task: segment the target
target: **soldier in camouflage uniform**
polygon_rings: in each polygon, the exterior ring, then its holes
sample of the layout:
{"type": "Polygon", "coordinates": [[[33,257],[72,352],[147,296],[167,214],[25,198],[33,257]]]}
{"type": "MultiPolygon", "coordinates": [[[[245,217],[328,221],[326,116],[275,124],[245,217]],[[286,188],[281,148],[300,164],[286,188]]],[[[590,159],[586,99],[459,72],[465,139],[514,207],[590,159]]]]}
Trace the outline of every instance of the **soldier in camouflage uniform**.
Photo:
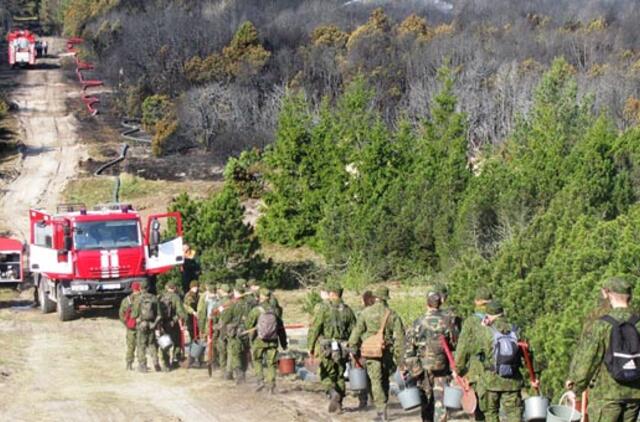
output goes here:
{"type": "Polygon", "coordinates": [[[458,341],[456,347],[455,359],[457,368],[461,368],[461,362],[466,362],[465,367],[469,366],[466,374],[463,372],[471,386],[477,394],[478,404],[475,415],[475,420],[480,421],[484,420],[483,409],[486,407],[484,403],[485,393],[484,386],[478,384],[480,377],[484,370],[483,364],[480,360],[480,356],[476,352],[479,347],[479,341],[480,334],[483,329],[482,322],[486,315],[486,305],[492,301],[492,294],[486,287],[480,286],[476,291],[474,302],[474,313],[464,320],[458,341]]]}
{"type": "MultiPolygon", "coordinates": [[[[216,330],[213,330],[214,341],[208,344],[211,321],[211,311],[218,306],[219,300],[215,282],[211,280],[206,282],[202,293],[197,295],[197,306],[191,305],[191,300],[189,300],[189,305],[187,305],[187,297],[193,292],[193,287],[185,298],[185,309],[189,314],[191,309],[195,309],[195,314],[192,314],[190,323],[189,324],[192,330],[196,331],[192,336],[192,341],[197,338],[202,342],[206,342],[208,347],[213,347],[214,362],[212,362],[212,368],[218,368],[217,357],[218,353],[217,342],[217,338],[218,334],[216,330]]],[[[202,356],[199,362],[194,362],[193,358],[189,357],[189,366],[192,366],[194,363],[199,366],[202,364],[202,356]]]]}
{"type": "Polygon", "coordinates": [[[165,291],[161,296],[159,300],[161,319],[161,332],[170,336],[173,344],[171,347],[161,350],[163,361],[163,368],[165,372],[169,372],[178,362],[181,357],[182,351],[180,347],[180,321],[184,321],[187,315],[183,307],[181,299],[177,292],[177,284],[171,280],[165,287],[165,291]]]}
{"type": "MultiPolygon", "coordinates": [[[[140,286],[139,282],[133,282],[131,286],[133,292],[129,295],[121,302],[119,310],[119,317],[122,323],[126,325],[125,316],[130,308],[132,313],[134,304],[140,294],[140,286]]],[[[126,326],[126,370],[133,370],[133,363],[135,354],[136,342],[136,328],[131,329],[126,326]]]]}
{"type": "Polygon", "coordinates": [[[233,379],[232,373],[227,370],[227,347],[228,343],[227,324],[231,322],[232,318],[232,314],[231,310],[232,306],[232,300],[231,296],[232,290],[228,284],[221,284],[218,290],[219,294],[219,306],[213,317],[214,331],[214,337],[217,337],[217,359],[219,367],[223,369],[224,373],[223,377],[227,380],[233,379]]]}
{"type": "Polygon", "coordinates": [[[308,347],[313,356],[321,358],[319,368],[321,381],[330,399],[328,411],[332,413],[341,411],[342,401],[345,395],[345,381],[343,375],[346,369],[348,354],[346,348],[346,343],[353,328],[356,320],[353,311],[342,300],[342,288],[335,282],[326,287],[329,294],[328,303],[316,307],[317,313],[315,313],[314,318],[308,333],[308,347]]]}
{"type": "Polygon", "coordinates": [[[432,290],[427,295],[427,309],[425,315],[415,320],[408,334],[406,356],[407,354],[406,365],[413,377],[420,379],[422,394],[421,416],[423,422],[445,422],[447,417],[446,409],[443,404],[444,390],[450,376],[448,361],[440,342],[442,336],[450,343],[453,335],[451,326],[447,315],[440,309],[442,298],[438,291],[432,290]]]}
{"type": "Polygon", "coordinates": [[[378,420],[387,421],[387,410],[386,405],[388,400],[389,384],[389,377],[396,367],[404,358],[404,346],[405,338],[403,325],[399,316],[388,307],[389,291],[387,287],[381,286],[373,292],[376,302],[371,306],[364,309],[359,316],[349,339],[349,347],[358,349],[364,340],[377,333],[381,326],[386,310],[390,312],[383,333],[385,341],[384,356],[380,359],[368,358],[366,364],[367,371],[370,379],[374,402],[378,415],[378,420]]]}
{"type": "Polygon", "coordinates": [[[132,313],[132,317],[136,319],[136,329],[138,370],[141,372],[147,372],[147,351],[150,352],[154,365],[155,370],[158,372],[162,369],[159,364],[155,333],[154,331],[160,322],[160,310],[156,296],[148,292],[148,282],[144,280],[140,282],[141,293],[138,300],[134,302],[132,313]]]}
{"type": "Polygon", "coordinates": [[[244,335],[246,319],[252,308],[253,299],[250,298],[251,295],[244,296],[246,282],[242,279],[237,279],[234,291],[234,303],[229,310],[231,319],[226,323],[227,333],[227,361],[226,366],[227,372],[233,373],[237,384],[245,382],[245,374],[247,367],[247,351],[249,347],[248,336],[244,335]]]}
{"type": "Polygon", "coordinates": [[[252,309],[247,318],[246,326],[248,330],[255,329],[251,333],[252,340],[251,345],[252,358],[258,385],[256,391],[262,390],[265,385],[265,378],[268,386],[269,393],[273,394],[275,390],[276,371],[278,350],[278,342],[285,351],[287,348],[287,338],[283,323],[278,313],[278,309],[273,307],[271,300],[271,292],[265,288],[260,288],[260,301],[258,305],[252,309]],[[259,337],[258,326],[261,315],[270,312],[276,317],[278,327],[277,338],[273,339],[264,339],[259,337]],[[266,377],[265,377],[263,365],[266,363],[266,377]]]}
{"type": "MultiPolygon", "coordinates": [[[[567,387],[573,389],[578,396],[592,384],[592,388],[589,394],[589,403],[588,414],[590,422],[635,422],[640,412],[640,381],[632,382],[628,384],[618,383],[611,375],[604,363],[605,353],[609,347],[612,325],[600,319],[593,322],[587,322],[589,327],[579,346],[575,350],[570,372],[570,378],[567,382],[567,387]]],[[[630,320],[635,314],[629,306],[632,292],[632,284],[623,277],[612,277],[605,282],[602,293],[607,299],[611,308],[608,314],[619,322],[630,320]]],[[[640,328],[637,323],[635,328],[640,328]]]]}
{"type": "MultiPolygon", "coordinates": [[[[508,378],[499,375],[494,366],[494,346],[493,329],[505,334],[512,332],[513,326],[504,317],[503,307],[496,301],[491,301],[486,307],[486,315],[477,334],[475,348],[472,354],[479,356],[483,369],[477,384],[484,391],[483,410],[487,422],[499,422],[501,410],[505,415],[505,421],[510,422],[520,422],[523,410],[520,391],[523,387],[523,377],[521,372],[522,364],[512,377],[508,378]]],[[[469,368],[469,359],[461,358],[456,364],[460,374],[464,374],[469,368]]],[[[460,339],[461,344],[464,340],[464,330],[460,339]]],[[[531,385],[537,387],[537,382],[531,385]]]]}
{"type": "Polygon", "coordinates": [[[445,315],[451,333],[450,344],[451,348],[455,350],[457,346],[457,341],[460,335],[462,321],[453,308],[447,305],[447,301],[449,294],[447,284],[441,283],[435,286],[433,290],[440,295],[441,301],[440,311],[445,315]]]}

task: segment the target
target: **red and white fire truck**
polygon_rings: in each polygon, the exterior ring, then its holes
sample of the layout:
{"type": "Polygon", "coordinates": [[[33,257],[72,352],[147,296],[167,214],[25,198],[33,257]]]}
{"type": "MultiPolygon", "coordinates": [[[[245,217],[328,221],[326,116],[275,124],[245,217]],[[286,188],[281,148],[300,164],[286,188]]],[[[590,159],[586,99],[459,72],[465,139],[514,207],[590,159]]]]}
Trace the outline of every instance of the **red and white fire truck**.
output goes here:
{"type": "Polygon", "coordinates": [[[22,29],[10,31],[7,37],[8,47],[8,62],[12,68],[18,65],[25,67],[28,66],[32,66],[36,64],[36,39],[34,34],[27,30],[20,30],[22,29]]]}
{"type": "Polygon", "coordinates": [[[81,307],[95,305],[116,305],[131,292],[131,282],[142,280],[167,271],[183,262],[182,231],[181,217],[179,213],[156,214],[148,217],[146,226],[142,226],[140,215],[129,204],[108,204],[89,210],[82,204],[60,205],[54,215],[35,209],[30,210],[29,269],[38,292],[40,307],[43,313],[57,311],[59,318],[64,321],[74,318],[81,307]],[[168,227],[170,222],[176,234],[172,239],[161,240],[161,227],[168,227]]]}

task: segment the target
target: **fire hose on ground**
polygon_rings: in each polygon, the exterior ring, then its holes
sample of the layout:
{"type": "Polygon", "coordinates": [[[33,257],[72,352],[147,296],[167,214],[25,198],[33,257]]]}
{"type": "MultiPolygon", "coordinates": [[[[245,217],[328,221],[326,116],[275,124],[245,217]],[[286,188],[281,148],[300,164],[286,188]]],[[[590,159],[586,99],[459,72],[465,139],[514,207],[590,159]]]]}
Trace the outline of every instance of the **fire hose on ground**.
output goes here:
{"type": "MultiPolygon", "coordinates": [[[[94,173],[95,176],[100,176],[104,170],[113,166],[119,163],[125,159],[129,146],[128,144],[122,144],[120,155],[116,158],[104,164],[97,169],[94,173]]],[[[121,184],[121,182],[119,174],[114,176],[113,202],[119,202],[119,195],[121,184]]]]}

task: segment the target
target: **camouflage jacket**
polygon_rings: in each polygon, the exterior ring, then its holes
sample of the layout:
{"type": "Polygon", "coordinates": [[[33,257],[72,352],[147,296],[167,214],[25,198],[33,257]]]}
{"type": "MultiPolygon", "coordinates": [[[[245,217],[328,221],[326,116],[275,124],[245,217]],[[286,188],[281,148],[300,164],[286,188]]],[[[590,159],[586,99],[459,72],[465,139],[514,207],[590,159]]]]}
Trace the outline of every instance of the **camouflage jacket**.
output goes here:
{"type": "Polygon", "coordinates": [[[159,321],[160,317],[160,310],[158,302],[157,297],[151,293],[147,292],[143,292],[139,294],[138,300],[134,301],[132,311],[132,315],[136,320],[140,321],[142,317],[141,312],[141,304],[144,299],[150,299],[152,305],[154,309],[154,312],[156,317],[154,321],[146,321],[149,322],[155,322],[159,321]]]}
{"type": "Polygon", "coordinates": [[[128,308],[131,307],[132,309],[132,316],[133,314],[133,307],[135,302],[139,296],[139,293],[134,292],[132,293],[122,300],[119,309],[119,318],[120,320],[124,325],[125,321],[125,315],[128,308]]]}
{"type": "Polygon", "coordinates": [[[245,328],[246,319],[250,312],[253,306],[252,307],[253,302],[250,298],[250,296],[246,296],[241,298],[233,304],[229,310],[231,319],[227,324],[233,324],[237,329],[237,334],[246,329],[245,328]]]}
{"type": "Polygon", "coordinates": [[[272,295],[270,299],[269,300],[269,305],[274,311],[279,318],[282,318],[283,314],[283,308],[280,306],[278,301],[276,297],[272,295]]]}
{"type": "Polygon", "coordinates": [[[461,327],[461,319],[455,312],[453,308],[449,307],[441,307],[440,309],[446,320],[450,334],[449,344],[454,351],[457,347],[457,343],[460,335],[461,327]]]}
{"type": "Polygon", "coordinates": [[[187,315],[179,295],[177,293],[173,292],[166,291],[160,296],[159,303],[162,317],[163,321],[168,322],[172,321],[176,323],[178,319],[185,319],[187,315]]]}
{"type": "Polygon", "coordinates": [[[455,355],[456,366],[459,374],[467,377],[470,383],[477,383],[484,370],[483,364],[481,360],[483,358],[480,354],[481,345],[480,344],[480,334],[485,327],[482,326],[482,319],[485,317],[483,308],[477,308],[474,313],[464,320],[457,344],[455,355]]]}
{"type": "MultiPolygon", "coordinates": [[[[611,325],[604,321],[596,320],[584,335],[579,345],[574,351],[573,359],[570,369],[570,379],[575,382],[575,392],[579,395],[592,383],[593,387],[590,391],[590,400],[611,400],[640,399],[640,382],[627,385],[620,384],[611,377],[604,363],[604,357],[610,341],[611,325]]],[[[619,321],[628,320],[634,312],[628,308],[613,308],[607,314],[619,321]]]]}
{"type": "Polygon", "coordinates": [[[441,309],[428,309],[425,315],[415,320],[411,328],[408,332],[407,341],[406,356],[410,358],[413,357],[417,358],[424,369],[430,371],[443,371],[449,369],[448,361],[445,353],[439,338],[443,335],[449,344],[453,335],[449,317],[441,309]]]}
{"type": "MultiPolygon", "coordinates": [[[[363,341],[377,333],[383,321],[384,315],[389,306],[384,302],[378,302],[362,310],[357,320],[356,325],[349,339],[349,345],[352,347],[359,347],[363,341]]],[[[404,356],[404,347],[405,339],[403,323],[398,315],[391,309],[383,334],[386,343],[385,350],[389,350],[394,358],[396,363],[401,361],[404,356]]]]}
{"type": "MultiPolygon", "coordinates": [[[[278,318],[278,339],[280,344],[283,348],[287,348],[287,337],[283,322],[278,314],[278,309],[274,306],[270,300],[267,302],[260,303],[252,309],[247,317],[246,324],[247,330],[257,328],[259,318],[264,312],[271,311],[278,318]]],[[[264,347],[268,343],[275,343],[271,341],[267,342],[257,337],[257,330],[251,333],[250,337],[252,341],[252,345],[255,347],[264,347]]],[[[274,346],[277,347],[277,341],[274,346]]]]}
{"type": "Polygon", "coordinates": [[[478,383],[483,390],[496,391],[519,391],[523,386],[522,365],[513,378],[507,378],[499,376],[493,367],[494,363],[493,336],[492,328],[505,333],[512,329],[512,325],[506,321],[503,317],[498,317],[490,327],[481,324],[477,334],[477,343],[474,352],[478,356],[482,366],[482,372],[480,375],[478,383]]]}
{"type": "Polygon", "coordinates": [[[187,314],[192,315],[197,314],[197,309],[199,302],[199,293],[190,291],[185,295],[183,305],[184,309],[187,314]]]}
{"type": "Polygon", "coordinates": [[[334,302],[328,302],[324,305],[316,306],[317,313],[315,315],[308,333],[308,339],[307,343],[310,351],[316,350],[318,339],[330,339],[343,341],[347,340],[355,324],[356,319],[354,314],[350,307],[341,300],[334,302]]]}

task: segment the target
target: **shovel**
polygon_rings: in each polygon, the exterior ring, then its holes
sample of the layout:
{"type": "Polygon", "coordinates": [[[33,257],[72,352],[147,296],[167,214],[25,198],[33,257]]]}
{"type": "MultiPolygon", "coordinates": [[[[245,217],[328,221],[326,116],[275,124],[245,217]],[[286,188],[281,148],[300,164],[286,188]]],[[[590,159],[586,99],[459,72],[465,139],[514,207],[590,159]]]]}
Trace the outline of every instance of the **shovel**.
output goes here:
{"type": "MultiPolygon", "coordinates": [[[[528,371],[530,380],[532,385],[535,384],[536,378],[530,354],[529,353],[529,347],[528,343],[524,342],[518,342],[518,346],[521,348],[523,355],[524,360],[528,371]]],[[[538,396],[540,392],[539,387],[532,387],[538,396]]]]}
{"type": "Polygon", "coordinates": [[[447,357],[451,369],[456,373],[455,378],[456,381],[463,391],[461,402],[463,410],[468,414],[472,415],[475,413],[477,406],[477,399],[475,391],[471,387],[467,379],[458,375],[457,372],[455,362],[448,343],[445,337],[442,334],[439,339],[442,347],[447,357]]]}

